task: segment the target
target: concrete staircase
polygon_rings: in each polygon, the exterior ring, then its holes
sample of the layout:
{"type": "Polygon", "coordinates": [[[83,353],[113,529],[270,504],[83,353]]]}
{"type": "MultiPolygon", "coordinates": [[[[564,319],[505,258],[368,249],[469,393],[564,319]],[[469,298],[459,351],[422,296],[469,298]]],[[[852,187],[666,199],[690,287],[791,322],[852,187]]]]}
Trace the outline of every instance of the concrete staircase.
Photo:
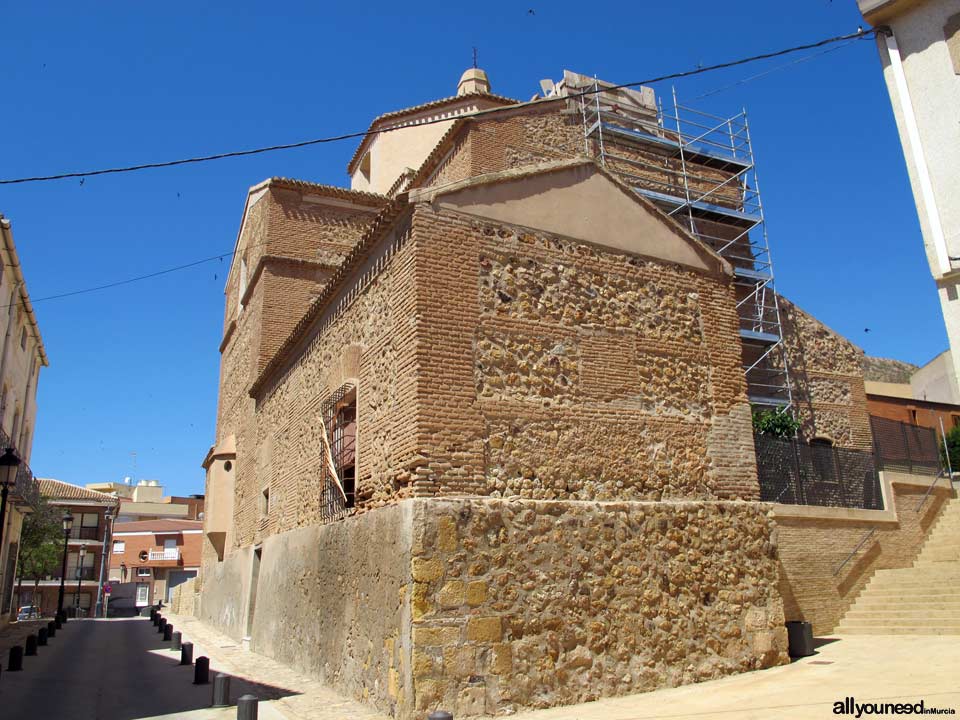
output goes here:
{"type": "Polygon", "coordinates": [[[877,570],[834,632],[838,634],[861,634],[960,635],[960,499],[952,499],[942,512],[929,534],[912,568],[877,570]]]}

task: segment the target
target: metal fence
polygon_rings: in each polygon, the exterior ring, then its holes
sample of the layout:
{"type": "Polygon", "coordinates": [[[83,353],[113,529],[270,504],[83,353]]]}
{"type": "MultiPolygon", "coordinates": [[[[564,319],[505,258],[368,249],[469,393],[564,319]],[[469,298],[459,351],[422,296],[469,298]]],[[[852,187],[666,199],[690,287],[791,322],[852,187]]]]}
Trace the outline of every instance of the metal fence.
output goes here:
{"type": "Polygon", "coordinates": [[[878,468],[882,470],[891,470],[919,474],[937,475],[941,470],[939,444],[936,431],[931,428],[921,427],[879,417],[871,416],[871,426],[873,434],[878,468]]]}
{"type": "Polygon", "coordinates": [[[761,499],[769,502],[850,508],[883,509],[881,489],[873,454],[866,451],[822,445],[810,445],[798,440],[780,439],[756,434],[755,441],[761,499]]]}

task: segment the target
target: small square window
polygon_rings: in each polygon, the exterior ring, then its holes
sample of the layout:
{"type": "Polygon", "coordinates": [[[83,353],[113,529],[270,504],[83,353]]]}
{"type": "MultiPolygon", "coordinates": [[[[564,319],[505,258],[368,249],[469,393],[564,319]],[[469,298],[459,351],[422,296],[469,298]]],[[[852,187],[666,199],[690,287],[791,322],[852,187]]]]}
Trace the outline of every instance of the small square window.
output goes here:
{"type": "Polygon", "coordinates": [[[150,577],[151,573],[151,569],[148,567],[138,567],[137,572],[137,577],[150,577]]]}
{"type": "Polygon", "coordinates": [[[261,517],[265,517],[269,515],[270,492],[269,487],[263,489],[261,496],[260,503],[260,511],[261,517]]]}
{"type": "Polygon", "coordinates": [[[115,541],[113,544],[113,554],[123,554],[125,551],[125,541],[115,541]]]}

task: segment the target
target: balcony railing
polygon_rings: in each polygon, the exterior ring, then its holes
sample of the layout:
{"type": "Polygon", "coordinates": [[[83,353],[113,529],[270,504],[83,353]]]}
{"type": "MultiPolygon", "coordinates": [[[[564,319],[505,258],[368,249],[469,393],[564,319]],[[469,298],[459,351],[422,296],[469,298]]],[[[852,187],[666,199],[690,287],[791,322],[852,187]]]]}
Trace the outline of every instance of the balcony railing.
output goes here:
{"type": "MultiPolygon", "coordinates": [[[[38,506],[40,497],[39,484],[28,465],[22,462],[18,467],[16,476],[13,486],[10,491],[14,501],[18,500],[34,508],[38,506]]],[[[16,448],[15,444],[6,432],[0,427],[0,450],[7,448],[16,448]]]]}
{"type": "MultiPolygon", "coordinates": [[[[85,567],[80,570],[80,574],[78,578],[77,567],[68,567],[66,573],[65,580],[67,584],[78,580],[87,581],[97,580],[99,571],[97,567],[85,567]]],[[[38,579],[42,582],[47,581],[55,581],[59,582],[61,578],[61,572],[59,568],[54,572],[38,579]]],[[[26,586],[33,583],[38,578],[33,578],[23,577],[23,585],[26,586]]]]}
{"type": "Polygon", "coordinates": [[[172,549],[166,549],[154,551],[154,550],[149,551],[148,557],[149,561],[175,561],[179,560],[180,556],[179,548],[174,548],[172,549]]]}
{"type": "Polygon", "coordinates": [[[70,539],[93,540],[99,539],[99,527],[80,527],[74,526],[70,533],[70,539]]]}

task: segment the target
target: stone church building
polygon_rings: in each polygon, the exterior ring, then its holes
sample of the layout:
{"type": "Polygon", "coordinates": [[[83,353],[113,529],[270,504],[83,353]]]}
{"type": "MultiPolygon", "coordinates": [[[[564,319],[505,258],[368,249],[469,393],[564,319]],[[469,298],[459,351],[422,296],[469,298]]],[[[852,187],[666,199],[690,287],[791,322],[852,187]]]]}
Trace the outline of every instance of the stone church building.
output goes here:
{"type": "MultiPolygon", "coordinates": [[[[561,90],[529,104],[492,94],[483,71],[468,70],[454,96],[377,117],[350,163],[351,190],[274,177],[249,189],[226,292],[216,443],[206,457],[207,505],[199,616],[249,647],[309,673],[401,719],[445,707],[458,717],[556,705],[692,682],[788,662],[775,525],[759,495],[748,387],[742,306],[751,301],[738,286],[738,264],[644,193],[619,162],[598,160],[596,141],[585,135],[582,99],[561,90]]],[[[781,299],[784,340],[763,362],[786,359],[793,375],[792,399],[807,438],[822,437],[849,447],[871,447],[859,349],[781,299]]],[[[661,152],[658,171],[642,170],[651,182],[676,183],[675,157],[661,152]]],[[[622,102],[654,109],[651,89],[619,90],[622,102]]],[[[702,174],[722,183],[735,171],[704,159],[702,174]]]]}

